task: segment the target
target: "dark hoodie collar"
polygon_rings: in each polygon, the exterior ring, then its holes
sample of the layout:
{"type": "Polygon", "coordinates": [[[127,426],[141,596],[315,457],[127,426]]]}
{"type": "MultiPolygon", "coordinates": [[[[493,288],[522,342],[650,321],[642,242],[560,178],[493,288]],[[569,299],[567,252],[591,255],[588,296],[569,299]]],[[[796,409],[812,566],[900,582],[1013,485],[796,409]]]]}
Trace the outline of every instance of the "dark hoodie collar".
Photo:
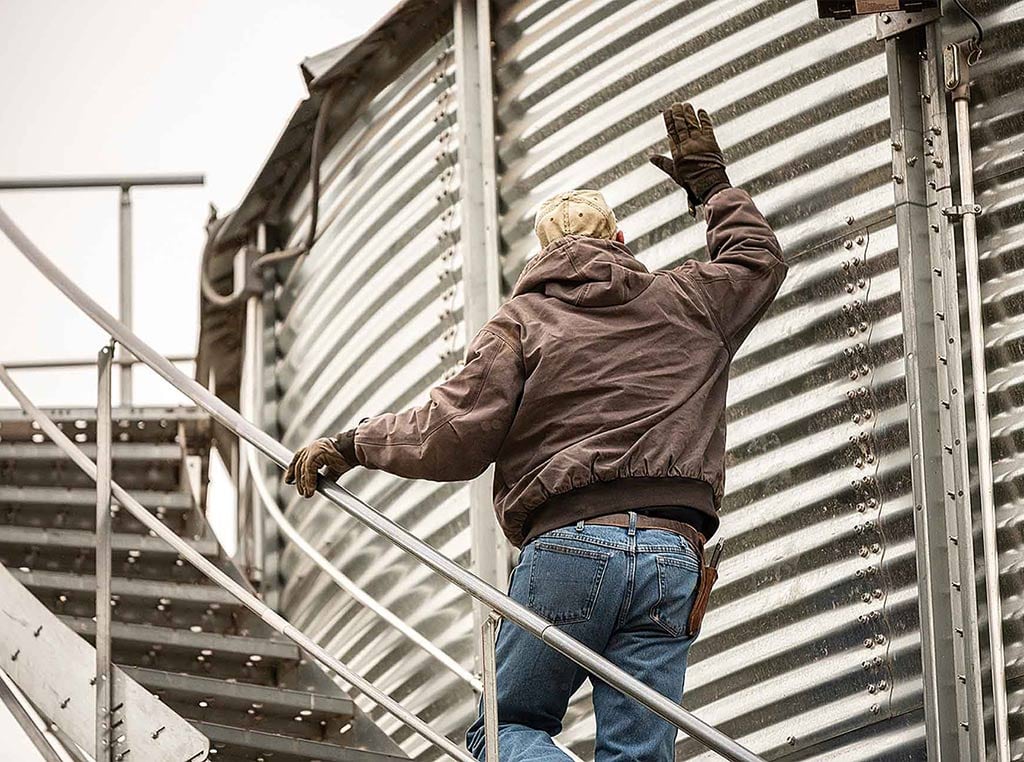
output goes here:
{"type": "Polygon", "coordinates": [[[512,293],[513,297],[530,292],[538,292],[581,307],[604,307],[623,304],[633,299],[647,288],[655,277],[637,260],[626,246],[613,240],[574,236],[567,236],[550,243],[541,253],[528,262],[518,279],[512,293]]]}

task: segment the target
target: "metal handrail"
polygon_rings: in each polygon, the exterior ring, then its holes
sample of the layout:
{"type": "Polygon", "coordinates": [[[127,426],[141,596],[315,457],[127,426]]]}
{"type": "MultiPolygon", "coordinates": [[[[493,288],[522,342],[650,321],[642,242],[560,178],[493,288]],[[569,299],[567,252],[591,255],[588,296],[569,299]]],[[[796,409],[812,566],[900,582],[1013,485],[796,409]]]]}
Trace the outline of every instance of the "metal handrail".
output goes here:
{"type": "MultiPolygon", "coordinates": [[[[110,491],[123,507],[152,532],[170,545],[186,560],[221,588],[227,591],[278,633],[288,638],[323,665],[373,700],[380,706],[450,755],[465,762],[476,762],[473,758],[401,705],[328,652],[211,562],[152,514],[115,482],[110,481],[110,491]]],[[[93,480],[97,480],[98,472],[97,465],[41,410],[28,398],[10,376],[4,366],[0,364],[0,381],[49,438],[81,469],[93,480]]]]}
{"type": "Polygon", "coordinates": [[[286,536],[335,583],[358,602],[370,610],[442,664],[477,693],[481,693],[483,689],[481,681],[460,665],[455,660],[360,587],[342,572],[312,546],[285,517],[271,495],[262,475],[259,471],[254,448],[243,441],[242,446],[245,453],[255,489],[268,514],[286,536]]]}
{"type": "MultiPolygon", "coordinates": [[[[762,759],[720,731],[704,722],[664,695],[655,691],[525,606],[517,602],[453,561],[342,487],[321,476],[317,490],[321,495],[491,609],[547,644],[604,682],[630,697],[725,758],[739,762],[756,762],[762,759]]],[[[250,422],[194,380],[189,378],[100,306],[48,259],[0,207],[0,229],[32,264],[79,308],[110,335],[162,377],[236,435],[246,440],[283,469],[292,461],[293,452],[250,422]]],[[[277,623],[307,641],[306,637],[273,611],[266,609],[277,623]]],[[[310,640],[310,644],[332,664],[347,669],[310,640]]],[[[232,587],[247,596],[251,595],[217,570],[232,587]]]]}

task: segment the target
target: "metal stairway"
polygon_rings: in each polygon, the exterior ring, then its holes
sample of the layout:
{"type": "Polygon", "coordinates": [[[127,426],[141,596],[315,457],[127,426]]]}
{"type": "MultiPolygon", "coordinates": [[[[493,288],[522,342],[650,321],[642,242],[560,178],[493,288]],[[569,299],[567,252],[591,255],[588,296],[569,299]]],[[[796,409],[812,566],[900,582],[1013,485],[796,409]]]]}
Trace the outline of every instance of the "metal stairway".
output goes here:
{"type": "MultiPolygon", "coordinates": [[[[210,740],[210,760],[281,762],[390,760],[408,758],[295,644],[280,635],[180,557],[178,553],[115,503],[112,509],[112,662],[210,740]]],[[[0,410],[0,563],[60,620],[89,642],[95,637],[95,483],[39,432],[38,428],[22,411],[0,410]]],[[[221,549],[203,515],[210,434],[209,417],[193,408],[134,408],[114,411],[113,478],[178,535],[238,582],[250,587],[221,549]]],[[[91,458],[96,459],[96,410],[51,410],[52,418],[91,458]]]]}

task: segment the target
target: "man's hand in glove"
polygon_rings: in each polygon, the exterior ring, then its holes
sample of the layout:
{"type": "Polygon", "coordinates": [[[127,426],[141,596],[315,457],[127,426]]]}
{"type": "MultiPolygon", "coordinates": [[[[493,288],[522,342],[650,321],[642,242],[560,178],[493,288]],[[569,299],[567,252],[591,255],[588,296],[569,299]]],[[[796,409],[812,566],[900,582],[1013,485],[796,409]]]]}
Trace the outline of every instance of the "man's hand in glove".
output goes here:
{"type": "Polygon", "coordinates": [[[670,143],[671,159],[663,156],[651,157],[650,162],[668,175],[679,185],[686,190],[691,214],[697,205],[704,204],[715,192],[732,186],[725,171],[725,160],[714,134],[710,117],[705,110],[695,111],[690,103],[676,103],[662,113],[670,143]]]}
{"type": "Polygon", "coordinates": [[[333,437],[326,437],[318,439],[308,445],[297,450],[285,473],[285,483],[294,484],[300,495],[305,498],[311,498],[316,492],[317,478],[321,468],[325,468],[325,476],[334,482],[345,473],[359,464],[355,456],[354,443],[354,429],[333,437]]]}

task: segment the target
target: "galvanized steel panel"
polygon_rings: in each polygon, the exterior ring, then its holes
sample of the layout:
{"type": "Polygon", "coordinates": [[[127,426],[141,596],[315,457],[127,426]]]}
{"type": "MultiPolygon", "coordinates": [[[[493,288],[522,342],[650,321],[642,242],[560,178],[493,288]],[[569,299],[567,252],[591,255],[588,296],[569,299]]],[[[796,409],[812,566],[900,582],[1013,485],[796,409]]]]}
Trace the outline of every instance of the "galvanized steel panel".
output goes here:
{"type": "MultiPolygon", "coordinates": [[[[334,139],[323,162],[318,241],[281,298],[277,338],[281,353],[274,371],[280,388],[279,423],[289,447],[351,427],[364,417],[424,403],[429,389],[457,369],[465,350],[459,240],[459,182],[452,40],[449,33],[379,94],[352,128],[334,139]]],[[[308,559],[289,547],[283,555],[283,609],[292,620],[347,663],[440,730],[461,737],[472,701],[471,690],[392,629],[339,591],[308,559]]],[[[288,487],[280,492],[290,518],[302,533],[354,581],[467,667],[472,667],[474,643],[469,599],[374,533],[324,501],[300,502],[288,487]]],[[[468,486],[405,480],[380,471],[356,470],[342,484],[447,555],[469,565],[468,486]]],[[[363,707],[410,753],[422,753],[426,743],[362,698],[363,707]]],[[[286,210],[292,245],[302,240],[308,225],[308,188],[286,210]]]]}
{"type": "MultiPolygon", "coordinates": [[[[734,182],[748,188],[778,231],[791,272],[777,301],[736,357],[730,387],[728,472],[722,531],[729,544],[713,608],[691,653],[684,704],[704,719],[769,757],[835,754],[849,760],[923,759],[919,639],[896,235],[890,174],[889,118],[884,47],[875,41],[872,17],[842,24],[818,21],[814,2],[624,2],[502,2],[496,23],[500,184],[505,279],[510,284],[537,247],[532,231],[532,213],[542,198],[570,187],[602,188],[639,258],[651,268],[667,268],[704,253],[704,227],[685,216],[685,197],[646,162],[651,153],[667,151],[660,109],[673,100],[693,99],[713,114],[734,182]]],[[[574,699],[562,738],[586,759],[592,756],[593,722],[587,688],[574,699]]],[[[680,758],[713,758],[695,743],[680,740],[680,758]]]]}

